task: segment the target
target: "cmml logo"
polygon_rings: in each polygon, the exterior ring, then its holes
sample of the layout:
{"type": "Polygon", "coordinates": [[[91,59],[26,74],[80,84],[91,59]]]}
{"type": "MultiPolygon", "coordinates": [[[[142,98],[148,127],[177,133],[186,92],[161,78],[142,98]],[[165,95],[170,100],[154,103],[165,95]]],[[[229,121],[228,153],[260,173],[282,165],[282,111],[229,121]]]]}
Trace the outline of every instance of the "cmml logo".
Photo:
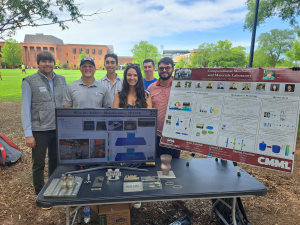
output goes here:
{"type": "Polygon", "coordinates": [[[171,142],[174,143],[174,139],[167,139],[167,142],[171,142]]]}
{"type": "Polygon", "coordinates": [[[274,167],[278,167],[289,170],[291,169],[288,164],[289,164],[289,161],[283,161],[285,160],[280,161],[276,159],[270,159],[266,157],[259,157],[258,159],[258,163],[264,165],[266,165],[274,167]]]}

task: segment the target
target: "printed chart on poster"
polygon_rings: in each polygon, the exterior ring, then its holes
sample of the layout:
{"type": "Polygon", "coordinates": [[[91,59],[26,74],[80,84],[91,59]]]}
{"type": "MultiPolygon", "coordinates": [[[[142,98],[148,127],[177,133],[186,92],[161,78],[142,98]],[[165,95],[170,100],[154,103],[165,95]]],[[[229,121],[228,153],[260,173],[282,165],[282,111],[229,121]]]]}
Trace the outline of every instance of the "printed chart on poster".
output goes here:
{"type": "Polygon", "coordinates": [[[289,68],[256,69],[252,68],[241,69],[237,68],[207,68],[205,69],[189,69],[189,76],[183,76],[185,68],[176,70],[170,96],[160,145],[171,148],[184,150],[210,156],[287,172],[292,172],[298,127],[300,95],[300,72],[289,68]]]}
{"type": "Polygon", "coordinates": [[[155,161],[156,128],[156,123],[157,109],[56,109],[58,152],[59,164],[66,164],[99,163],[140,162],[155,161]]]}

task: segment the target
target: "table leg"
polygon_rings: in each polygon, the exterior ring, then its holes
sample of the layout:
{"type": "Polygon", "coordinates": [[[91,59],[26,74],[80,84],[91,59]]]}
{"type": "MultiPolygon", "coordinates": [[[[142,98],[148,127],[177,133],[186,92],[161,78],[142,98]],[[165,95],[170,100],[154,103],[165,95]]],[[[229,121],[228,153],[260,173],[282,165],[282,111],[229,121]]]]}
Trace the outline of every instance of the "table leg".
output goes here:
{"type": "Polygon", "coordinates": [[[235,215],[236,207],[236,203],[237,201],[236,197],[233,197],[232,210],[232,215],[233,225],[237,225],[236,220],[236,213],[235,215]]]}
{"type": "Polygon", "coordinates": [[[70,225],[70,206],[66,206],[66,225],[70,225]]]}
{"type": "Polygon", "coordinates": [[[215,208],[219,202],[219,200],[218,198],[214,204],[213,204],[211,212],[210,220],[213,221],[213,216],[215,209],[215,208]]]}

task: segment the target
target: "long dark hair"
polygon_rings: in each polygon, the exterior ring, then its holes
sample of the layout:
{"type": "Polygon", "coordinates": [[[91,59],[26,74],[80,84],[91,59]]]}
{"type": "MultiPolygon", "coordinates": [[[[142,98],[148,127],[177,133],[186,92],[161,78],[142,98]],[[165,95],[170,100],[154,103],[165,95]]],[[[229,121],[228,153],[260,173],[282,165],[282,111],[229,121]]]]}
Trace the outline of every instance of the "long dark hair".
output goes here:
{"type": "Polygon", "coordinates": [[[128,70],[132,68],[133,69],[137,72],[138,80],[135,86],[136,94],[137,98],[135,102],[135,104],[137,107],[138,108],[147,108],[147,105],[145,97],[145,91],[143,82],[142,75],[141,71],[139,67],[134,65],[128,65],[125,70],[124,73],[124,77],[122,87],[122,89],[119,95],[120,102],[119,107],[122,108],[126,108],[128,104],[128,100],[127,102],[129,90],[129,85],[127,81],[127,74],[128,70]]]}

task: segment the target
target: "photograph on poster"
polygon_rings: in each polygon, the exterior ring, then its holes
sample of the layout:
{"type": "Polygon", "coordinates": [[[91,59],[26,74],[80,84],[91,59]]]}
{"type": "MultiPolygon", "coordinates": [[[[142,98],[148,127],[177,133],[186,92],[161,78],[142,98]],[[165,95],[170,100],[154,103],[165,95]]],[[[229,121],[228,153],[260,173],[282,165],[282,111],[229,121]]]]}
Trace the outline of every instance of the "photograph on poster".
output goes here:
{"type": "Polygon", "coordinates": [[[213,82],[207,82],[206,85],[206,89],[212,89],[213,87],[213,82]]]}
{"type": "Polygon", "coordinates": [[[228,89],[233,90],[237,90],[237,88],[238,84],[236,83],[230,83],[230,88],[228,89]]]}
{"type": "Polygon", "coordinates": [[[218,82],[217,87],[217,89],[224,89],[225,87],[225,82],[218,82]]]}
{"type": "Polygon", "coordinates": [[[176,87],[181,87],[181,82],[177,82],[176,86],[174,87],[178,88],[176,87]]]}
{"type": "Polygon", "coordinates": [[[94,131],[95,129],[95,121],[85,120],[83,122],[83,130],[86,131],[94,131]]]}
{"type": "Polygon", "coordinates": [[[191,88],[191,86],[192,82],[190,81],[186,81],[185,84],[185,88],[191,88]]]}
{"type": "Polygon", "coordinates": [[[196,82],[195,87],[196,88],[202,88],[202,82],[196,82]]]}
{"type": "Polygon", "coordinates": [[[270,87],[270,91],[275,91],[275,92],[279,91],[280,85],[281,84],[271,84],[270,87]]]}
{"type": "Polygon", "coordinates": [[[242,86],[242,90],[250,90],[251,86],[251,83],[243,83],[242,86]]]}
{"type": "Polygon", "coordinates": [[[285,92],[294,92],[295,90],[295,84],[286,84],[285,87],[285,92]]]}
{"type": "Polygon", "coordinates": [[[256,87],[256,91],[265,91],[265,83],[258,83],[256,87]]]}
{"type": "Polygon", "coordinates": [[[60,139],[59,142],[59,147],[60,159],[63,160],[85,159],[87,159],[89,158],[89,139],[60,139]]]}
{"type": "Polygon", "coordinates": [[[263,74],[263,80],[274,80],[275,78],[276,71],[272,70],[265,70],[263,74]]]}
{"type": "Polygon", "coordinates": [[[189,80],[191,76],[192,69],[182,68],[178,69],[175,72],[175,77],[176,79],[180,79],[189,80]]]}
{"type": "Polygon", "coordinates": [[[123,121],[108,121],[108,130],[111,131],[122,131],[123,129],[123,121]]]}
{"type": "Polygon", "coordinates": [[[105,149],[106,151],[105,145],[106,147],[105,143],[105,139],[91,139],[90,142],[90,158],[105,158],[105,149]]]}
{"type": "Polygon", "coordinates": [[[106,131],[107,130],[106,121],[97,121],[96,126],[96,130],[99,131],[101,130],[106,131]]]}

